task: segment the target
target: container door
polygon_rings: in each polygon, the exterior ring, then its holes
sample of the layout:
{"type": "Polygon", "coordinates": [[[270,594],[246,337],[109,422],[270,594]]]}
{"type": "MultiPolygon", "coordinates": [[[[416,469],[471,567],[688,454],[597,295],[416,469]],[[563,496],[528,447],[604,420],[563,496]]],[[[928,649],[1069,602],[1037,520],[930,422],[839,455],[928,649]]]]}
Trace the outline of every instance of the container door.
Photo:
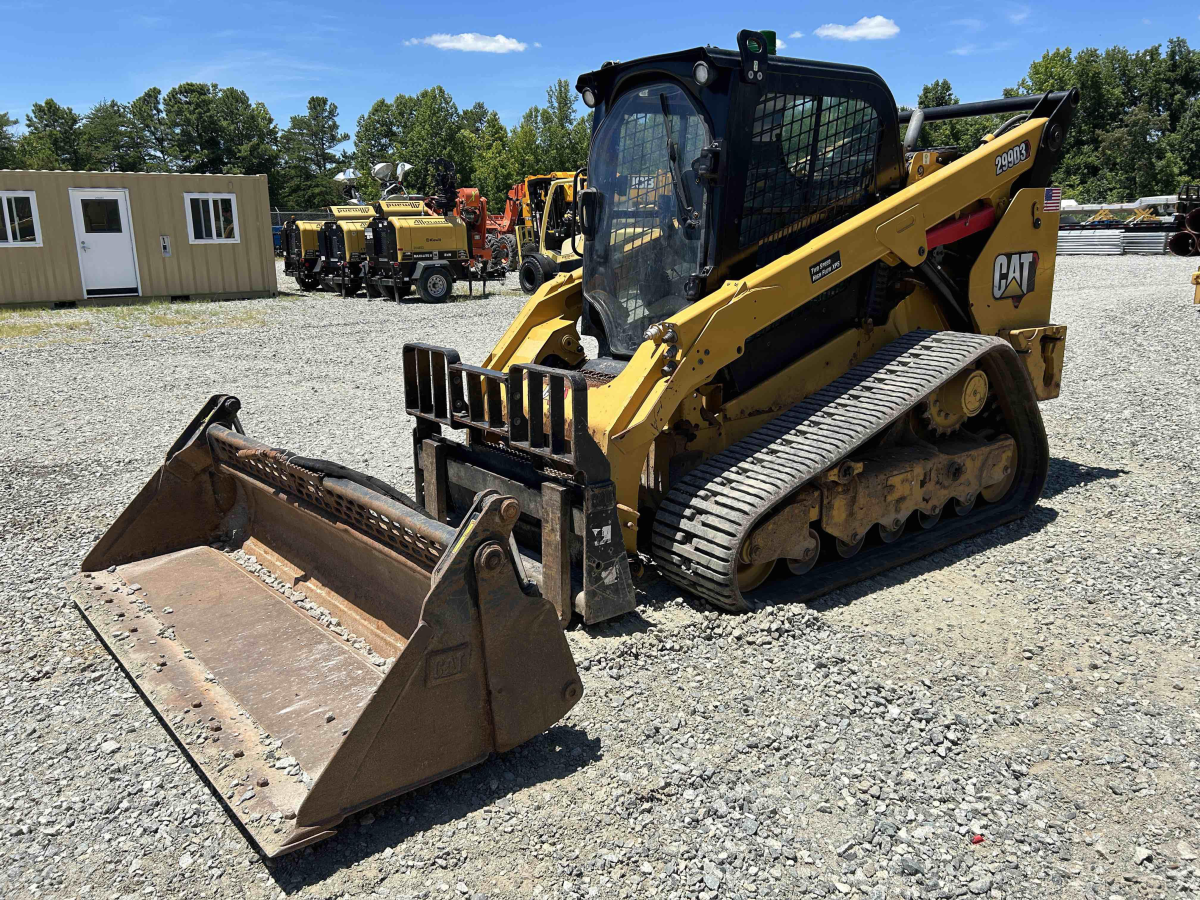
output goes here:
{"type": "Polygon", "coordinates": [[[70,189],[72,215],[84,290],[87,297],[136,296],[140,294],[137,264],[134,247],[127,192],[123,190],[70,189]]]}

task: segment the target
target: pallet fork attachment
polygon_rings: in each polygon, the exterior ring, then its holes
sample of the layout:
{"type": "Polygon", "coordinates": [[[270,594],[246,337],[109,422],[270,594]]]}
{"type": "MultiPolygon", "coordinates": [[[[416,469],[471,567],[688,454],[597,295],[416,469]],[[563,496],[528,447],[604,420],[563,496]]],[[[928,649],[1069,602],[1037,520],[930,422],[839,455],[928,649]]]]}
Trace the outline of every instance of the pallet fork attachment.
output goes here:
{"type": "Polygon", "coordinates": [[[255,845],[267,856],[279,856],[330,836],[348,815],[504,752],[550,728],[578,701],[583,688],[555,610],[524,578],[509,537],[521,511],[515,498],[482,491],[458,528],[433,521],[397,491],[359,472],[269,447],[242,434],[236,397],[212,397],[169,451],[164,463],[85,559],[73,596],[80,611],[255,845]]]}

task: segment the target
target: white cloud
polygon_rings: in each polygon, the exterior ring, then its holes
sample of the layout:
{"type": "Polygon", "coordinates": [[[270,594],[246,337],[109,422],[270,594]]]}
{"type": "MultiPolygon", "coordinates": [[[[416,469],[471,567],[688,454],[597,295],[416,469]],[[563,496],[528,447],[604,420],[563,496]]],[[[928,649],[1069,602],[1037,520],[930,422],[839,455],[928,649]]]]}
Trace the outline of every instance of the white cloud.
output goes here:
{"type": "Polygon", "coordinates": [[[781,50],[786,49],[787,45],[782,39],[776,38],[776,49],[781,50]]]}
{"type": "Polygon", "coordinates": [[[850,41],[888,39],[898,34],[900,30],[893,20],[878,15],[870,17],[863,17],[852,25],[826,24],[817,28],[814,33],[820,38],[850,41]]]}
{"type": "Polygon", "coordinates": [[[1021,24],[1029,18],[1031,11],[1030,6],[1019,6],[1014,9],[1014,11],[1008,14],[1009,21],[1013,24],[1021,24]]]}
{"type": "Polygon", "coordinates": [[[500,34],[493,36],[472,33],[450,34],[439,33],[425,37],[406,40],[405,44],[410,46],[423,44],[444,50],[455,50],[471,52],[504,53],[521,52],[527,48],[527,44],[500,34]]]}
{"type": "Polygon", "coordinates": [[[533,46],[536,48],[541,48],[542,44],[539,42],[534,42],[533,46]]]}
{"type": "Polygon", "coordinates": [[[798,39],[803,37],[804,33],[797,30],[788,35],[789,38],[798,39]]]}
{"type": "Polygon", "coordinates": [[[964,56],[972,55],[978,48],[976,44],[966,44],[955,48],[949,52],[955,55],[964,56]]]}

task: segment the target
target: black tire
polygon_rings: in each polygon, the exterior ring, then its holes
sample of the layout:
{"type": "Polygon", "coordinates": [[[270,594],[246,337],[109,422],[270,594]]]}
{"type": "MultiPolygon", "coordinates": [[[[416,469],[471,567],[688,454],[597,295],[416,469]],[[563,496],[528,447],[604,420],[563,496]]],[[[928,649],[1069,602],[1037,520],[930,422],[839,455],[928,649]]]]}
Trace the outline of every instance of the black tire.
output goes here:
{"type": "Polygon", "coordinates": [[[490,235],[487,239],[487,246],[492,254],[489,270],[497,275],[503,275],[510,271],[515,271],[517,266],[516,239],[510,235],[490,235]]]}
{"type": "Polygon", "coordinates": [[[423,301],[427,303],[444,303],[452,296],[454,281],[453,275],[445,267],[431,267],[424,269],[418,281],[418,291],[423,301]]]}
{"type": "Polygon", "coordinates": [[[508,261],[507,266],[507,272],[516,272],[519,267],[519,257],[517,247],[517,240],[515,235],[504,235],[500,237],[506,245],[508,249],[507,257],[508,261]]]}
{"type": "Polygon", "coordinates": [[[296,275],[295,279],[300,288],[305,291],[312,291],[318,289],[321,284],[321,279],[317,275],[302,272],[296,275]]]}
{"type": "Polygon", "coordinates": [[[522,291],[528,294],[533,294],[543,285],[546,279],[546,273],[541,263],[541,256],[535,253],[524,258],[519,271],[519,280],[522,291]]]}
{"type": "Polygon", "coordinates": [[[544,280],[548,280],[556,276],[560,272],[559,265],[548,257],[538,254],[536,258],[542,268],[544,275],[544,280]]]}

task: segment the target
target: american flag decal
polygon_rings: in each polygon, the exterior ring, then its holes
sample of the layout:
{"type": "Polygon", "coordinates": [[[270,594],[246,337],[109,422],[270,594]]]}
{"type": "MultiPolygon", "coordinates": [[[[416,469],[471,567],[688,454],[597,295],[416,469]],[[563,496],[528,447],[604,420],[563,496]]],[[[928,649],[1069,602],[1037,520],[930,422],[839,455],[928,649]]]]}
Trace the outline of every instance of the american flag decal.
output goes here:
{"type": "Polygon", "coordinates": [[[1057,211],[1061,210],[1061,188],[1046,188],[1044,193],[1043,212],[1057,211]]]}

